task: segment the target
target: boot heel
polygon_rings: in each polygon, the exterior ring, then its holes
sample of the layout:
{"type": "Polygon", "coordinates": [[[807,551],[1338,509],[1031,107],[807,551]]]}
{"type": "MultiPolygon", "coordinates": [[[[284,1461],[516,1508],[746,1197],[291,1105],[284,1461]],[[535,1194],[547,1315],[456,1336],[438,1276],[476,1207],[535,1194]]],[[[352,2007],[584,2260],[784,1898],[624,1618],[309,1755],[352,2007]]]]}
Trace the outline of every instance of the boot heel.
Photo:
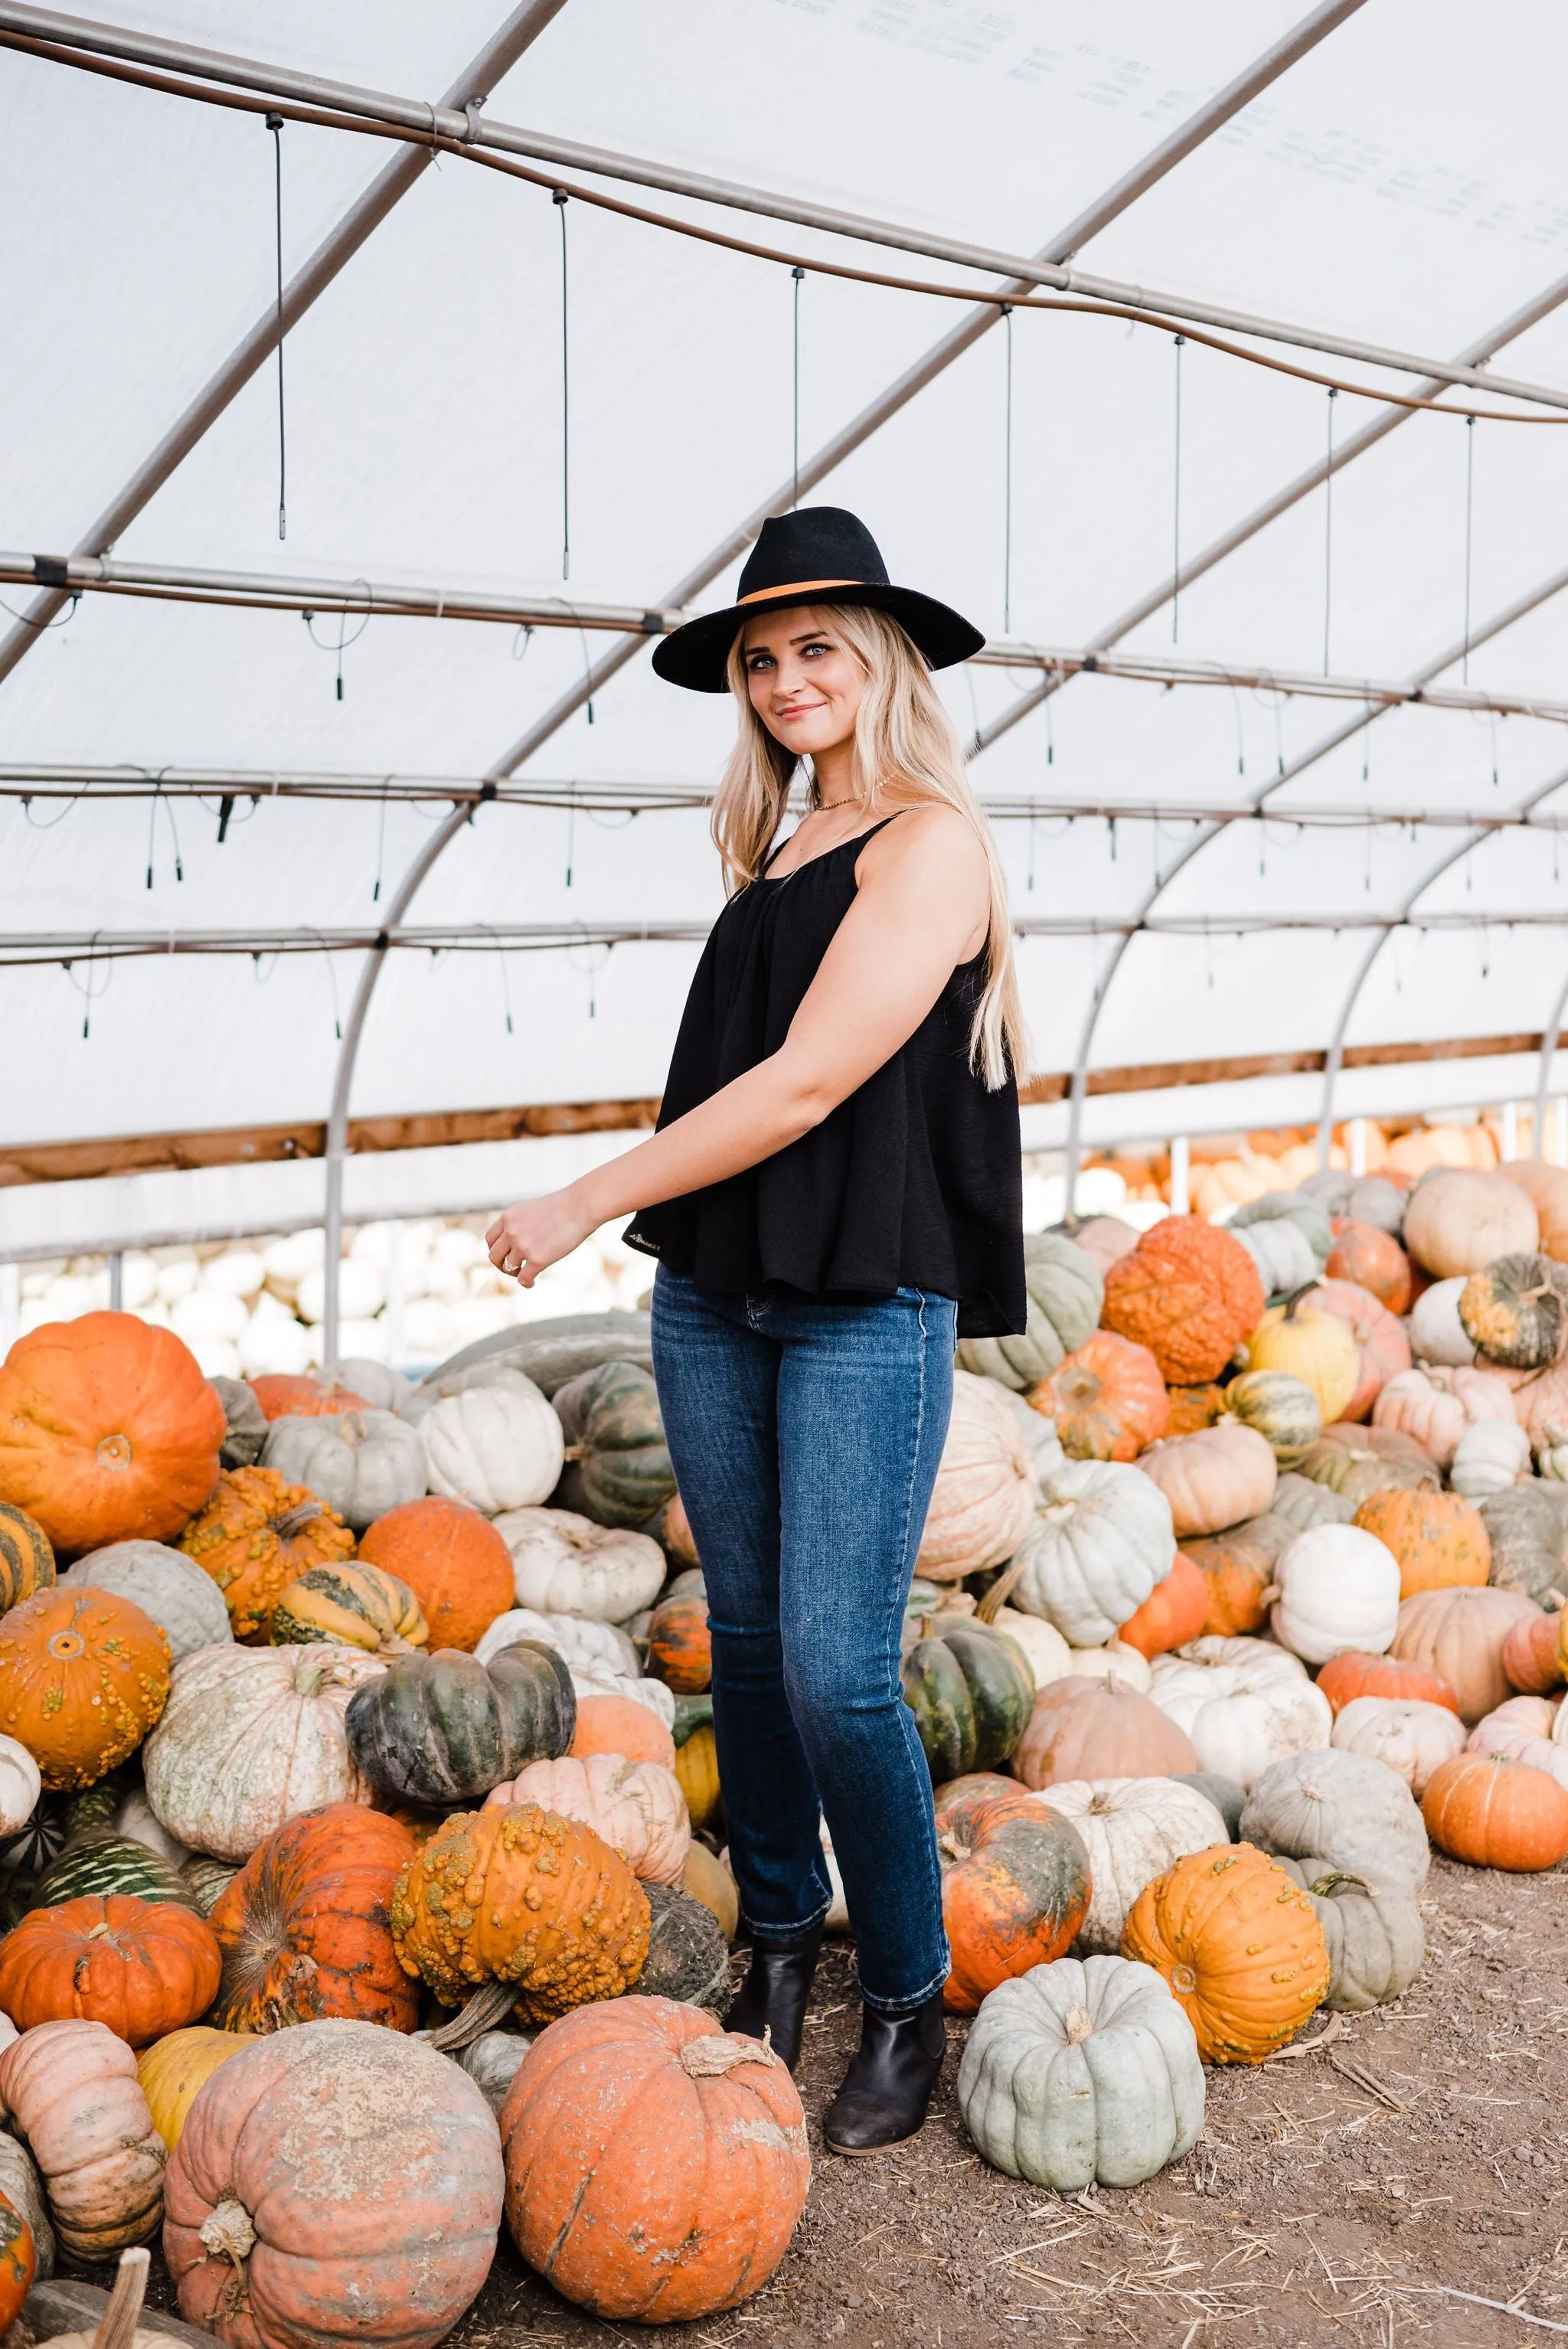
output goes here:
{"type": "Polygon", "coordinates": [[[861,2044],[850,2064],[838,2094],[823,2118],[823,2133],[828,2150],[849,2157],[884,2151],[913,2138],[923,2128],[945,2054],[946,2034],[941,1992],[908,2015],[888,2017],[864,2007],[861,2044]]]}

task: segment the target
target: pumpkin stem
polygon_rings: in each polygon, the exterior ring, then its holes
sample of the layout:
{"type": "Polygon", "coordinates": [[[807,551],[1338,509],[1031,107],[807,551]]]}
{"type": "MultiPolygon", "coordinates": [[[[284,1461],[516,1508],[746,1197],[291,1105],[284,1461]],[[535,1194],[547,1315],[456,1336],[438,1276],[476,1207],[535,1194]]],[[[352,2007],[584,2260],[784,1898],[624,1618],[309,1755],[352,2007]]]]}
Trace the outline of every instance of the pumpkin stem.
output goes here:
{"type": "Polygon", "coordinates": [[[427,2044],[449,2054],[466,2047],[485,2032],[497,2027],[514,2006],[518,1995],[517,1985],[493,1979],[480,1987],[467,2001],[453,2020],[430,2033],[427,2044]]]}
{"type": "Polygon", "coordinates": [[[1315,1276],[1313,1280],[1304,1285],[1287,1298],[1283,1317],[1288,1321],[1295,1319],[1296,1309],[1300,1303],[1321,1284],[1315,1276]]]}
{"type": "Polygon", "coordinates": [[[229,2199],[217,2205],[199,2230],[200,2239],[208,2252],[231,2259],[237,2271],[254,2246],[256,2236],[250,2214],[238,2199],[229,2199]]]}
{"type": "Polygon", "coordinates": [[[144,2246],[122,2251],[113,2291],[92,2337],[92,2349],[130,2349],[143,2305],[151,2256],[144,2246]]]}
{"type": "Polygon", "coordinates": [[[272,1530],[283,1540],[289,1540],[308,1523],[325,1514],[323,1504],[318,1500],[312,1498],[294,1506],[271,1520],[272,1530]]]}
{"type": "Polygon", "coordinates": [[[580,1443],[567,1444],[563,1448],[563,1458],[566,1463],[572,1463],[579,1461],[583,1457],[586,1447],[580,1443]]]}
{"type": "Polygon", "coordinates": [[[1064,2020],[1066,2034],[1069,2044],[1079,2044],[1093,2035],[1094,2027],[1090,2016],[1082,2006],[1076,2005],[1069,2009],[1064,2020]]]}
{"type": "Polygon", "coordinates": [[[740,2064],[755,2063],[781,2068],[781,2060],[772,2050],[770,2044],[735,2034],[716,2033],[691,2040],[680,2050],[677,2061],[688,2077],[695,2079],[723,2076],[740,2064]]]}
{"type": "Polygon", "coordinates": [[[987,1624],[993,1623],[996,1615],[1022,1578],[1027,1563],[1026,1553],[1022,1549],[1003,1568],[991,1586],[979,1601],[976,1610],[977,1619],[987,1624]]]}

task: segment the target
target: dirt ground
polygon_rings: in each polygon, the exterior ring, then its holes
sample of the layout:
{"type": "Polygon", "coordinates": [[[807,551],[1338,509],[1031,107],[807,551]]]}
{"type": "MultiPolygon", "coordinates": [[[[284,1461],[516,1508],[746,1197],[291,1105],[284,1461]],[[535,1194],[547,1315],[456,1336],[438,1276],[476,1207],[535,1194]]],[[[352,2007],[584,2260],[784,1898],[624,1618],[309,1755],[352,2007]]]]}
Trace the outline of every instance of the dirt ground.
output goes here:
{"type": "Polygon", "coordinates": [[[819,2127],[858,2028],[847,1944],[834,1943],[821,1970],[799,2077],[816,2164],[809,2207],[787,2258],[770,2284],[737,2312],[708,2323],[645,2331],[586,2319],[524,2270],[506,2239],[481,2298],[452,2338],[459,2349],[582,2348],[609,2341],[768,2349],[823,2341],[854,2349],[976,2349],[1043,2337],[1052,2343],[1205,2349],[1233,2344],[1336,2344],[1336,2349],[1494,2349],[1568,2334],[1568,1870],[1522,1878],[1480,1872],[1437,1858],[1422,1898],[1429,1952],[1418,1983],[1399,2004],[1309,2030],[1310,2048],[1253,2069],[1210,2072],[1204,2134],[1191,2154],[1139,2190],[1061,2198],[989,2171],[969,2147],[954,2108],[959,2027],[929,2125],[919,2140],[880,2159],[844,2160],[822,2152],[819,2127]]]}

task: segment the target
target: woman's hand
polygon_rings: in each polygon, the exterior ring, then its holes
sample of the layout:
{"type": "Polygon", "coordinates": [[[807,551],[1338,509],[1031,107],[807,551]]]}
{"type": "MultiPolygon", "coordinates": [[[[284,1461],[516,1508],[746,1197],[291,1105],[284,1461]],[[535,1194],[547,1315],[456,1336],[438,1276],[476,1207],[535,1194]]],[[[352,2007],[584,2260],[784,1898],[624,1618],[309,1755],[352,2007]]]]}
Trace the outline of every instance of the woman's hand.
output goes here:
{"type": "Polygon", "coordinates": [[[575,1249],[595,1226],[595,1219],[585,1208],[574,1185],[508,1209],[487,1229],[486,1239],[492,1265],[526,1288],[531,1288],[539,1272],[575,1249]]]}

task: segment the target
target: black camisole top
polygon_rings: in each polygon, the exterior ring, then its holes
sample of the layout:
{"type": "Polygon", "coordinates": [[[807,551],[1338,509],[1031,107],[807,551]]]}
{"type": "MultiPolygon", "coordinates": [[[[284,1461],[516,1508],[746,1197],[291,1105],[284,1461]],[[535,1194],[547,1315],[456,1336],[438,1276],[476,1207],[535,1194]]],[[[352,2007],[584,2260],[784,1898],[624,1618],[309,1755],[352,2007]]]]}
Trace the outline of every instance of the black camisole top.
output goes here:
{"type": "MultiPolygon", "coordinates": [[[[960,1337],[1021,1333],[1026,1319],[1018,1104],[1015,1081],[990,1092],[968,1064],[970,1022],[985,979],[985,952],[954,970],[939,999],[904,1046],[811,1131],[743,1174],[640,1211],[625,1234],[627,1242],[706,1288],[754,1295],[774,1287],[820,1300],[864,1301],[913,1286],[956,1299],[960,1337]]],[[[658,1122],[661,1130],[778,1050],[856,892],[855,860],[880,823],[774,880],[765,874],[729,900],[711,932],[687,996],[658,1122]]]]}

